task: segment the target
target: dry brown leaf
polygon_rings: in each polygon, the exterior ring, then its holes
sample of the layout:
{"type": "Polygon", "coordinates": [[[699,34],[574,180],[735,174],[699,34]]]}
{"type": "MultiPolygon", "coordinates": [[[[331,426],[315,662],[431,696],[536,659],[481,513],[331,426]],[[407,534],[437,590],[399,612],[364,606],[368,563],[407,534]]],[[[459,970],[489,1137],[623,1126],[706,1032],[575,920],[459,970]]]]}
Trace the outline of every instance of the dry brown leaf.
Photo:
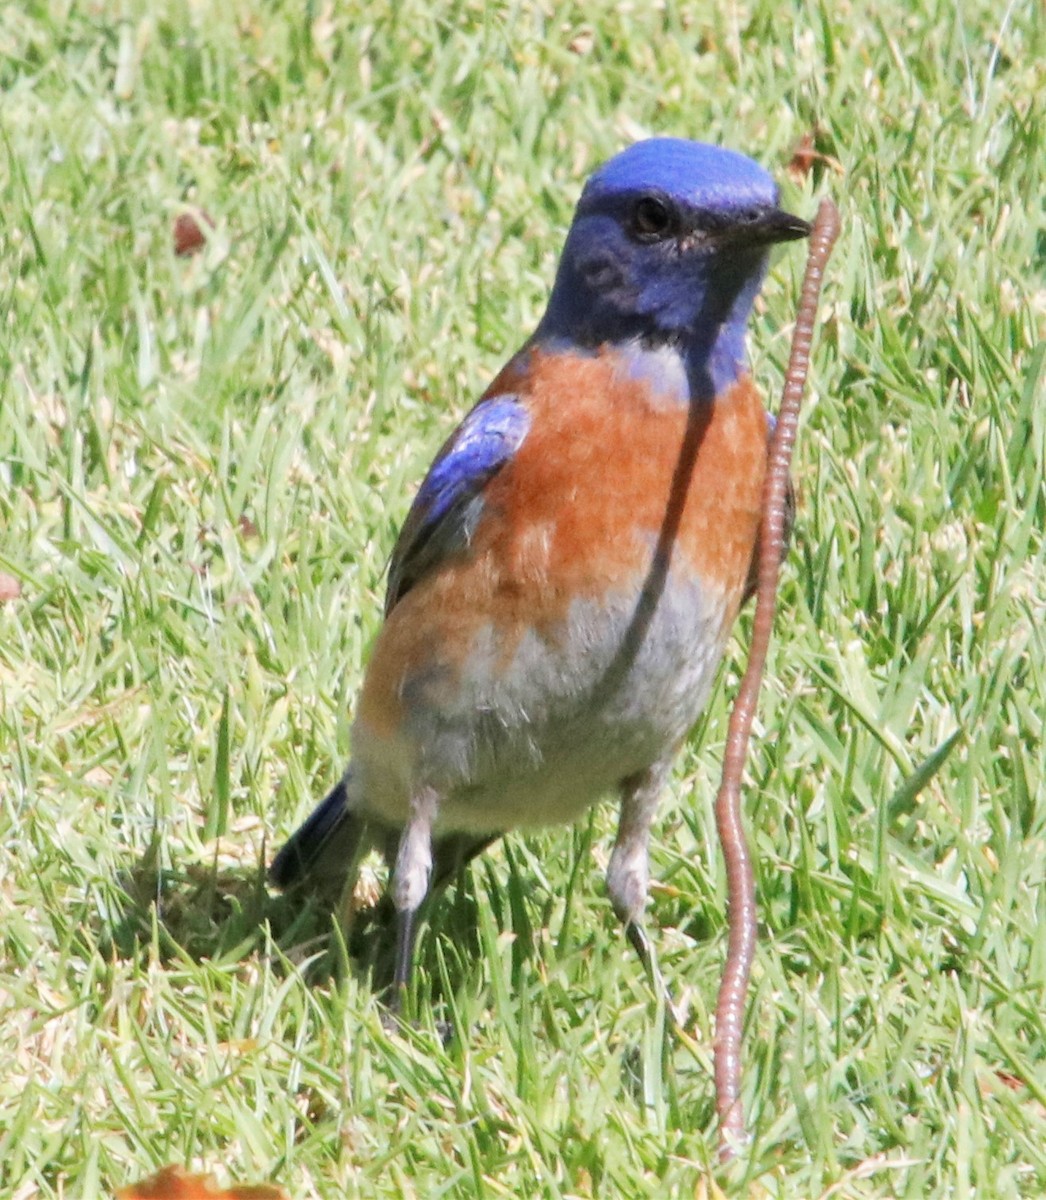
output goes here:
{"type": "Polygon", "coordinates": [[[196,212],[183,212],[175,220],[173,226],[173,242],[175,254],[182,257],[190,256],[199,252],[206,245],[206,236],[203,226],[214,227],[214,221],[206,212],[200,210],[196,212]]]}
{"type": "Polygon", "coordinates": [[[794,178],[801,180],[808,175],[819,156],[814,147],[814,135],[813,131],[807,131],[803,136],[796,148],[788,165],[788,171],[794,178]]]}
{"type": "Polygon", "coordinates": [[[812,170],[816,162],[840,175],[845,173],[842,164],[835,158],[816,149],[816,141],[819,131],[816,126],[811,130],[807,131],[799,141],[788,164],[787,169],[792,178],[798,183],[802,183],[812,170]]]}
{"type": "Polygon", "coordinates": [[[154,1175],[129,1187],[117,1190],[115,1200],[289,1200],[286,1191],[271,1184],[249,1185],[235,1185],[226,1189],[218,1189],[209,1175],[194,1175],[175,1165],[168,1165],[154,1175]]]}

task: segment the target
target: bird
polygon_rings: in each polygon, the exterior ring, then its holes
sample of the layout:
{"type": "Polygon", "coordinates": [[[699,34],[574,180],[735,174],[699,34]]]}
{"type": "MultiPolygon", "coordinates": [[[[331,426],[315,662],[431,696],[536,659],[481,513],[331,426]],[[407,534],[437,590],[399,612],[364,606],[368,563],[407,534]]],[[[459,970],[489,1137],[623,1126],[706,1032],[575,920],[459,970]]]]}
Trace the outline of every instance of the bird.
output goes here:
{"type": "Polygon", "coordinates": [[[410,985],[420,906],[469,860],[506,832],[572,822],[603,798],[617,795],[621,813],[605,879],[612,908],[647,966],[652,950],[646,927],[651,829],[675,756],[706,705],[731,628],[757,577],[762,496],[772,424],[748,369],[745,335],[773,245],[809,236],[810,224],[784,210],[773,177],[751,157],[720,146],[682,138],[652,137],[625,148],[593,172],[580,194],[543,317],[439,450],[413,501],[390,559],[384,617],[365,670],[351,731],[351,760],[341,779],[277,854],[268,871],[272,886],[335,896],[355,881],[362,856],[376,848],[389,865],[388,894],[395,912],[393,1003],[410,985]]]}

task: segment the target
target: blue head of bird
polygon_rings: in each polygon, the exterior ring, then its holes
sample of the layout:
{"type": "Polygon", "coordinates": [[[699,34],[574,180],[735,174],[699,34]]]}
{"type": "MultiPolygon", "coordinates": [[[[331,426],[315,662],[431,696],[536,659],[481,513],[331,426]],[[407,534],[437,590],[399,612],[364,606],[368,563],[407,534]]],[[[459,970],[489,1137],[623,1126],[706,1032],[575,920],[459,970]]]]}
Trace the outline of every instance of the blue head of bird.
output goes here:
{"type": "Polygon", "coordinates": [[[585,185],[562,255],[548,309],[535,335],[535,342],[564,342],[591,350],[605,344],[629,344],[639,348],[677,350],[686,368],[690,394],[712,396],[734,381],[745,364],[745,337],[748,317],[766,271],[770,245],[808,235],[810,225],[780,209],[778,188],[766,170],[744,155],[715,146],[676,138],[655,138],[632,145],[598,169],[585,185]]]}

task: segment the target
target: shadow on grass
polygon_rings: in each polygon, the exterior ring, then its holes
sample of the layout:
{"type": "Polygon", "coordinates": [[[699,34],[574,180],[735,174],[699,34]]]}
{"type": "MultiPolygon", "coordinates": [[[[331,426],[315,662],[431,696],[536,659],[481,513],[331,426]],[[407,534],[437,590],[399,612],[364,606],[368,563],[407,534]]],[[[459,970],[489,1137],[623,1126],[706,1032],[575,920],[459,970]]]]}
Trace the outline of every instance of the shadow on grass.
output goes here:
{"type": "MultiPolygon", "coordinates": [[[[155,953],[164,961],[186,957],[197,962],[232,963],[266,951],[270,939],[292,964],[300,965],[313,985],[341,977],[347,972],[369,979],[374,990],[386,990],[392,979],[395,942],[395,912],[387,893],[351,915],[346,901],[333,905],[302,890],[282,894],[268,889],[263,864],[227,866],[194,862],[183,867],[161,866],[152,850],[117,878],[98,935],[104,953],[126,958],[155,953]]],[[[421,917],[427,932],[419,939],[415,962],[431,979],[434,992],[440,988],[441,970],[437,938],[452,944],[455,954],[441,957],[463,964],[480,952],[476,896],[464,874],[426,902],[421,917]]]]}

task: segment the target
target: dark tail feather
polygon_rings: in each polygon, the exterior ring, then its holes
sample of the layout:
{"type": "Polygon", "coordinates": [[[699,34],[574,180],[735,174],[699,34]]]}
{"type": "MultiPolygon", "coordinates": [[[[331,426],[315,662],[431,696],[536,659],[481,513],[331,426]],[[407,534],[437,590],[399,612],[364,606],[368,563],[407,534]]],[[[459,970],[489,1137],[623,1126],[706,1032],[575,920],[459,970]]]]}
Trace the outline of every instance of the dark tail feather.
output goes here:
{"type": "Polygon", "coordinates": [[[349,808],[345,779],[342,779],[293,834],[273,860],[268,873],[270,883],[281,890],[302,886],[321,895],[337,898],[370,843],[367,823],[349,808]]]}
{"type": "Polygon", "coordinates": [[[436,892],[442,888],[475,857],[497,840],[500,834],[484,835],[460,834],[449,834],[437,839],[433,847],[433,869],[430,884],[430,891],[436,892]]]}
{"type": "MultiPolygon", "coordinates": [[[[283,891],[301,887],[335,903],[347,884],[355,881],[356,867],[369,849],[377,848],[391,867],[395,861],[400,831],[365,819],[349,806],[345,776],[331,791],[284,844],[269,867],[268,879],[273,886],[283,891]]],[[[500,836],[456,833],[436,838],[433,847],[433,866],[429,891],[438,892],[471,860],[500,836]]]]}

